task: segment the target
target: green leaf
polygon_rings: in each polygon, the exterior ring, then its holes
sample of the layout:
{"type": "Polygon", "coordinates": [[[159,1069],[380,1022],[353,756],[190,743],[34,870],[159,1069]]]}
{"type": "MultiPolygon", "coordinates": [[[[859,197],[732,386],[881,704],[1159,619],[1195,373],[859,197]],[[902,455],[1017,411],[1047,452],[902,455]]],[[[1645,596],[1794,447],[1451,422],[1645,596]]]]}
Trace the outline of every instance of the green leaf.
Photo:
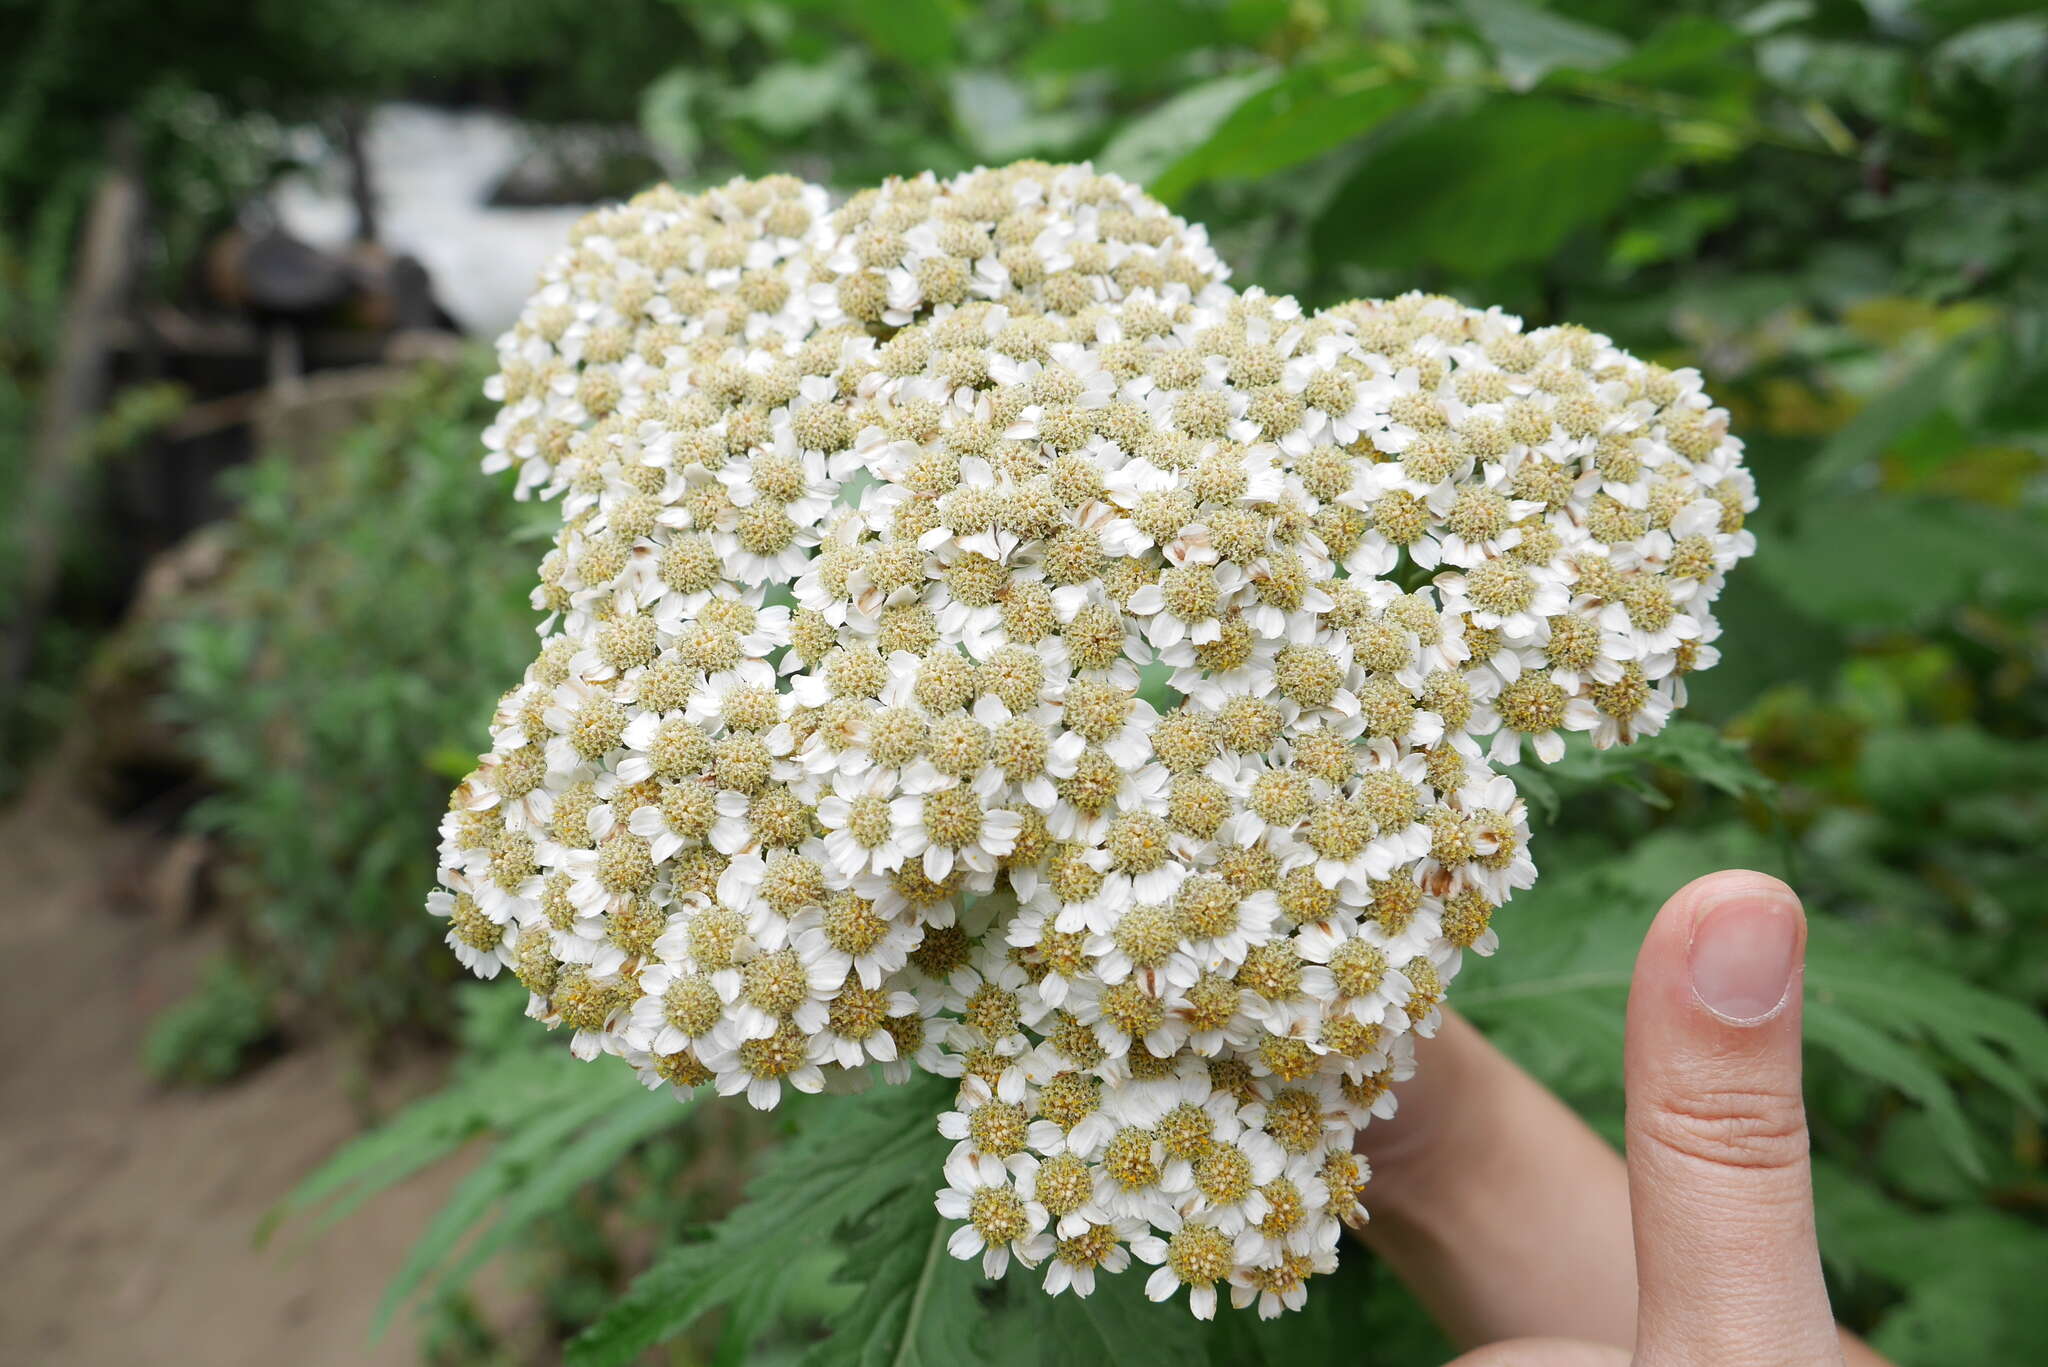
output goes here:
{"type": "Polygon", "coordinates": [[[1574,230],[1604,217],[1621,203],[1640,174],[1658,161],[1664,143],[1655,125],[1633,115],[1542,98],[1491,101],[1471,112],[1434,121],[1372,156],[1337,193],[1315,226],[1316,251],[1326,260],[1349,260],[1368,266],[1409,269],[1431,263],[1476,276],[1547,256],[1574,230]]]}
{"type": "Polygon", "coordinates": [[[1877,1026],[1836,1004],[1824,989],[1805,1006],[1804,1027],[1808,1041],[1837,1055],[1848,1067],[1898,1089],[1926,1110],[1950,1159],[1975,1178],[1984,1175],[1984,1164],[1954,1091],[1924,1057],[1877,1026]]]}
{"type": "Polygon", "coordinates": [[[911,1182],[888,1193],[847,1240],[844,1275],[861,1287],[839,1314],[826,1318],[831,1335],[804,1359],[821,1367],[944,1367],[981,1360],[974,1338],[984,1319],[977,1296],[984,1283],[978,1263],[954,1259],[944,1247],[951,1228],[932,1208],[932,1193],[943,1180],[938,1174],[947,1144],[927,1146],[932,1166],[911,1182]]]}
{"type": "Polygon", "coordinates": [[[605,1096],[603,1106],[594,1109],[589,1124],[559,1151],[547,1156],[537,1172],[514,1171],[514,1181],[490,1225],[478,1235],[454,1265],[436,1278],[442,1286],[458,1286],[539,1219],[567,1205],[581,1186],[608,1173],[643,1141],[683,1124],[693,1103],[681,1104],[664,1088],[654,1093],[636,1087],[627,1097],[605,1096]]]}
{"type": "Polygon", "coordinates": [[[2037,1313],[2039,1269],[2048,1263],[2048,1232],[2025,1220],[1986,1208],[1932,1215],[1904,1206],[1826,1160],[1815,1160],[1814,1175],[1817,1220],[1823,1251],[1833,1271],[1876,1278],[1904,1293],[1870,1335],[1873,1346],[1903,1367],[1998,1367],[2048,1358],[2048,1317],[2037,1313]]]}
{"type": "Polygon", "coordinates": [[[1630,225],[1615,238],[1609,258],[1617,268],[1627,270],[1693,255],[1703,237],[1735,218],[1741,206],[1733,195],[1703,194],[1670,199],[1634,217],[1630,225]]]}
{"type": "Polygon", "coordinates": [[[1972,1047],[1996,1051],[2010,1065],[1988,1079],[2000,1083],[2016,1103],[2035,1110],[2048,1086],[2048,1023],[2026,1005],[1973,985],[1901,952],[1875,949],[1840,921],[1816,918],[1810,932],[1809,988],[1897,1031],[1909,1031],[1950,1052],[1972,1047]]]}
{"type": "Polygon", "coordinates": [[[1859,786],[1873,801],[1910,819],[1952,800],[1959,791],[1991,792],[2032,789],[2048,769],[2048,742],[2000,738],[1974,727],[1951,726],[1938,728],[1888,728],[1871,733],[1858,759],[1859,786]]]}
{"type": "Polygon", "coordinates": [[[466,1059],[442,1090],[408,1105],[385,1123],[352,1141],[296,1187],[267,1218],[258,1236],[265,1239],[284,1218],[311,1214],[323,1230],[372,1197],[453,1154],[478,1136],[491,1136],[489,1147],[411,1249],[381,1301],[374,1329],[380,1334],[400,1305],[428,1286],[453,1291],[534,1223],[565,1206],[585,1184],[608,1174],[638,1144],[685,1121],[688,1111],[665,1092],[650,1095],[627,1071],[581,1063],[523,1016],[524,991],[478,986],[464,994],[466,1059]]]}
{"type": "Polygon", "coordinates": [[[2048,16],[2032,14],[1988,21],[1957,32],[1941,43],[1934,54],[1934,69],[1949,74],[1965,72],[1993,89],[2019,96],[2037,81],[2041,62],[2048,53],[2048,16]]]}
{"type": "Polygon", "coordinates": [[[610,1099],[585,1097],[580,1104],[555,1109],[494,1148],[485,1161],[459,1184],[453,1196],[410,1248],[404,1262],[387,1286],[375,1315],[372,1334],[380,1336],[400,1305],[425,1284],[435,1268],[467,1234],[482,1222],[493,1204],[545,1158],[565,1146],[578,1128],[597,1118],[610,1099]]]}
{"type": "Polygon", "coordinates": [[[1196,1363],[1211,1359],[1204,1347],[1216,1337],[1216,1328],[1193,1319],[1182,1296],[1162,1305],[1148,1301],[1141,1288],[1148,1269],[1136,1261],[1122,1275],[1097,1274],[1094,1291],[1086,1297],[1071,1295],[1047,1296],[1040,1287],[1042,1273],[1014,1267],[1002,1286],[1010,1304],[1019,1308],[1014,1322],[985,1337],[984,1347],[997,1356],[978,1359],[995,1367],[1064,1367],[1072,1363],[1196,1363]]]}
{"type": "Polygon", "coordinates": [[[642,132],[652,144],[674,162],[693,163],[701,151],[703,143],[694,104],[701,92],[703,84],[700,74],[691,68],[678,67],[656,80],[641,95],[638,118],[642,132]]]}
{"type": "Polygon", "coordinates": [[[1818,491],[1837,484],[1883,454],[1892,442],[1949,403],[1953,384],[1978,337],[1968,334],[1951,340],[1913,372],[1890,385],[1829,438],[1808,467],[1805,477],[1808,489],[1818,491]]]}
{"type": "MultiPolygon", "coordinates": [[[[410,1104],[385,1123],[351,1141],[295,1187],[270,1216],[266,1228],[289,1216],[318,1213],[320,1227],[331,1225],[371,1197],[434,1164],[483,1132],[514,1130],[594,1089],[622,1099],[631,1093],[624,1079],[604,1077],[558,1049],[537,1047],[545,1037],[531,1033],[532,1023],[516,1010],[510,1013],[521,1028],[520,1047],[492,1055],[474,1056],[460,1073],[439,1091],[410,1104]]],[[[511,1000],[510,995],[478,989],[465,994],[480,1016],[486,1004],[494,1007],[511,1000]]],[[[472,1037],[471,1050],[481,1047],[472,1037]]]]}
{"type": "Polygon", "coordinates": [[[1890,43],[1815,40],[1802,34],[1780,34],[1756,45],[1757,68],[1768,80],[1790,94],[1843,104],[1877,121],[1888,122],[1898,119],[1910,106],[1915,64],[1907,51],[1890,43]]]}
{"type": "Polygon", "coordinates": [[[1278,74],[1268,68],[1217,79],[1184,91],[1127,125],[1107,145],[1096,160],[1102,169],[1146,185],[1201,144],[1246,98],[1272,83],[1278,74]]]}
{"type": "Polygon", "coordinates": [[[1760,37],[1811,18],[1815,10],[1814,0],[1767,0],[1751,10],[1736,23],[1743,35],[1751,37],[1760,37]]]}
{"type": "Polygon", "coordinates": [[[1498,69],[1513,90],[1528,90],[1550,72],[1561,67],[1593,72],[1627,56],[1630,44],[1618,34],[1576,20],[1572,20],[1520,0],[1459,0],[1459,7],[1495,52],[1498,69]]]}
{"type": "Polygon", "coordinates": [[[1675,84],[1700,74],[1734,73],[1742,69],[1723,60],[1729,52],[1747,42],[1743,33],[1714,18],[1695,14],[1679,14],[1669,19],[1622,59],[1600,70],[1599,75],[1608,80],[1654,85],[1675,84]]]}
{"type": "Polygon", "coordinates": [[[928,70],[942,67],[951,61],[954,50],[954,26],[960,12],[950,0],[840,0],[831,10],[859,32],[878,50],[910,66],[928,70]]]}
{"type": "MultiPolygon", "coordinates": [[[[1068,148],[1085,139],[1096,124],[1089,115],[1067,107],[1038,113],[1026,85],[997,70],[961,69],[949,74],[948,89],[954,118],[973,153],[993,164],[1036,153],[1068,148]]],[[[843,487],[840,501],[846,502],[852,495],[843,487]]]]}
{"type": "Polygon", "coordinates": [[[1098,18],[1070,19],[1052,26],[1050,34],[1027,52],[1021,61],[1025,70],[1047,72],[1073,72],[1112,68],[1130,77],[1150,74],[1183,54],[1224,41],[1229,36],[1221,12],[1204,5],[1189,4],[1184,0],[1111,0],[1098,18]]]}
{"type": "Polygon", "coordinates": [[[1560,795],[1618,786],[1659,808],[1669,804],[1669,798],[1644,775],[1650,769],[1671,769],[1732,797],[1773,797],[1777,787],[1749,759],[1749,746],[1699,721],[1676,719],[1661,732],[1630,744],[1599,750],[1576,737],[1558,763],[1518,770],[1516,783],[1530,787],[1535,799],[1554,806],[1560,795]]]}
{"type": "Polygon", "coordinates": [[[2037,553],[2045,527],[2039,515],[1935,499],[1866,494],[1806,506],[1794,531],[1771,538],[1758,561],[1757,571],[1806,614],[1840,625],[1900,630],[1923,624],[1945,612],[1999,593],[2037,603],[2048,596],[2048,564],[2037,553]]]}
{"type": "MultiPolygon", "coordinates": [[[[679,1245],[659,1257],[603,1315],[567,1346],[569,1367],[623,1367],[651,1347],[680,1333],[708,1312],[784,1275],[788,1265],[826,1247],[841,1253],[847,1236],[866,1251],[864,1261],[848,1260],[841,1275],[866,1284],[839,1321],[848,1332],[835,1340],[863,1361],[889,1361],[888,1352],[926,1353],[926,1339],[943,1342],[954,1335],[958,1273],[934,1269],[915,1316],[910,1313],[915,1281],[926,1279],[921,1257],[912,1269],[900,1258],[877,1259],[861,1234],[915,1206],[929,1213],[946,1145],[937,1135],[933,1117],[944,1108],[946,1086],[941,1079],[923,1078],[914,1083],[860,1094],[797,1099],[786,1108],[799,1126],[793,1137],[774,1150],[747,1190],[748,1199],[700,1240],[679,1245]],[[892,1345],[879,1359],[868,1357],[870,1339],[892,1345]],[[869,1280],[886,1274],[886,1285],[869,1280]]],[[[914,1250],[923,1251],[922,1226],[914,1250]]]]}
{"type": "Polygon", "coordinates": [[[817,126],[833,114],[855,106],[861,98],[866,75],[863,56],[856,50],[840,52],[827,61],[811,64],[789,61],[776,62],[762,69],[746,86],[732,93],[726,101],[727,113],[749,120],[774,137],[793,137],[817,126]]]}
{"type": "Polygon", "coordinates": [[[1171,204],[1197,185],[1214,181],[1254,181],[1310,160],[1360,137],[1420,99],[1423,89],[1414,82],[1396,79],[1381,68],[1351,64],[1308,66],[1290,72],[1278,81],[1254,90],[1200,142],[1149,181],[1151,192],[1171,204]]]}
{"type": "Polygon", "coordinates": [[[1198,1324],[1181,1304],[1155,1305],[1144,1298],[1140,1290],[1145,1273],[1135,1270],[1120,1277],[1098,1278],[1097,1291],[1085,1298],[1076,1298],[1060,1308],[1069,1331],[1061,1336],[1066,1343],[1100,1344],[1100,1352],[1086,1355],[1092,1360],[1108,1362],[1181,1361],[1194,1351],[1200,1336],[1198,1324]],[[1086,1329],[1085,1337],[1071,1331],[1076,1323],[1086,1329]]]}
{"type": "Polygon", "coordinates": [[[583,1184],[606,1174],[635,1143],[679,1122],[685,1113],[668,1094],[652,1095],[639,1088],[628,1075],[588,1067],[589,1085],[524,1122],[494,1145],[476,1169],[469,1174],[411,1249],[381,1298],[372,1332],[381,1334],[400,1305],[429,1284],[445,1292],[463,1284],[473,1271],[539,1218],[563,1206],[583,1184]],[[463,1239],[475,1233],[476,1241],[452,1267],[442,1267],[463,1239]]]}
{"type": "Polygon", "coordinates": [[[2033,1224],[1993,1210],[1977,1209],[1926,1222],[1915,1247],[1916,1264],[1905,1300],[1888,1314],[1871,1338],[1872,1346],[1906,1367],[2005,1367],[2009,1364],[2048,1360],[2048,1317],[2038,1312],[2041,1272],[2048,1263],[2048,1233],[2033,1224]]]}

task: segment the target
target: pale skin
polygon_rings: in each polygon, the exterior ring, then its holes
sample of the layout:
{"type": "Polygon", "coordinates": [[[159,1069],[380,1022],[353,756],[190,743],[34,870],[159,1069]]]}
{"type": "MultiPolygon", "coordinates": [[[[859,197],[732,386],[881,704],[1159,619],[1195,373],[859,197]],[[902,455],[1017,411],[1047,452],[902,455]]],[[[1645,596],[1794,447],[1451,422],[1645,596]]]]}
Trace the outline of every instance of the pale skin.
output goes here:
{"type": "Polygon", "coordinates": [[[1796,894],[1774,877],[1730,870],[1694,881],[1674,895],[1651,924],[1636,964],[1626,1020],[1627,1159],[1455,1014],[1418,1051],[1419,1073],[1401,1089],[1398,1115],[1370,1126],[1359,1142],[1373,1169],[1365,1240],[1409,1285],[1464,1352],[1455,1367],[1886,1367],[1886,1360],[1833,1322],[1817,1251],[1801,1078],[1800,1035],[1805,923],[1796,894]]]}

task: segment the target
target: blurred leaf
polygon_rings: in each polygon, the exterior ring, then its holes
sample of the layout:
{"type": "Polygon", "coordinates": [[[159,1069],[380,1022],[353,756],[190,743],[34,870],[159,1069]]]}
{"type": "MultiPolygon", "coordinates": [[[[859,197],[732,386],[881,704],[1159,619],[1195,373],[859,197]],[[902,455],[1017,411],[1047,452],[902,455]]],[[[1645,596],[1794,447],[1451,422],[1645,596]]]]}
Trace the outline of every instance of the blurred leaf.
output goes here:
{"type": "Polygon", "coordinates": [[[1152,73],[1179,55],[1224,41],[1229,34],[1220,10],[1187,0],[1108,0],[1096,18],[1068,18],[1052,26],[1052,32],[1025,53],[1021,63],[1026,70],[1074,72],[1110,67],[1132,77],[1152,73]]]}
{"type": "Polygon", "coordinates": [[[702,83],[696,71],[679,67],[652,83],[641,95],[640,126],[649,141],[674,162],[688,164],[697,158],[703,145],[693,104],[700,92],[702,83]]]}
{"type": "Polygon", "coordinates": [[[1978,1196],[1986,1183],[1973,1178],[1947,1159],[1939,1126],[1924,1110],[1905,1110],[1887,1119],[1875,1158],[1876,1166],[1888,1187],[1917,1202],[1931,1206],[1948,1207],[1966,1203],[1978,1196]]]}
{"type": "Polygon", "coordinates": [[[1094,125],[1088,117],[1072,109],[1036,113],[1025,85],[996,70],[968,69],[954,71],[948,81],[953,112],[974,154],[994,164],[1029,154],[1068,147],[1086,138],[1094,125]]]}
{"type": "Polygon", "coordinates": [[[1951,387],[1968,358],[1974,338],[1967,335],[1950,340],[1911,374],[1888,386],[1828,440],[1806,470],[1807,487],[1818,490],[1844,480],[1864,465],[1878,458],[1896,438],[1939,410],[1951,397],[1951,387]]]}
{"type": "Polygon", "coordinates": [[[1722,60],[1733,49],[1745,45],[1746,35],[1715,18],[1697,14],[1676,14],[1664,22],[1627,55],[1601,69],[1600,74],[1609,80],[1649,85],[1684,82],[1704,72],[1730,73],[1729,65],[1722,60]]]}
{"type": "Polygon", "coordinates": [[[1627,40],[1610,31],[1566,17],[1523,0],[1458,0],[1458,6],[1495,52],[1497,64],[1511,90],[1529,90],[1549,72],[1561,68],[1595,71],[1619,61],[1630,51],[1627,40]]]}
{"type": "Polygon", "coordinates": [[[1993,1210],[1975,1210],[1925,1223],[1917,1230],[1912,1253],[1914,1275],[1901,1279],[1910,1291],[1871,1337],[1872,1346],[1905,1367],[2008,1367],[2012,1364],[2048,1360],[2048,1317],[2038,1313],[2041,1269],[2048,1264],[2048,1232],[1993,1210]]]}
{"type": "Polygon", "coordinates": [[[1694,255],[1703,237],[1729,223],[1740,211],[1739,202],[1733,195],[1697,195],[1667,200],[1634,218],[1631,224],[1616,235],[1609,258],[1619,269],[1630,270],[1694,255]]]}
{"type": "Polygon", "coordinates": [[[1301,10],[1289,0],[1225,0],[1223,18],[1226,30],[1232,40],[1249,45],[1261,45],[1273,38],[1276,32],[1301,15],[1301,10]]]}
{"type": "Polygon", "coordinates": [[[1937,69],[1950,73],[1964,72],[1990,87],[2015,93],[2037,87],[2042,62],[2048,55],[2048,15],[2024,14],[2000,19],[1992,19],[1952,34],[1937,47],[1932,58],[1937,69]]]}
{"type": "Polygon", "coordinates": [[[429,771],[453,784],[459,782],[469,774],[475,765],[477,757],[466,749],[451,745],[443,745],[435,748],[426,758],[425,764],[429,771]]]}
{"type": "Polygon", "coordinates": [[[1977,728],[1958,725],[1940,728],[1906,727],[1876,731],[1864,744],[1858,766],[1860,788],[1875,802],[1909,819],[1935,808],[1962,792],[1994,793],[2007,790],[2035,788],[2048,768],[2048,742],[2022,740],[1993,736],[1977,728]]]}
{"type": "Polygon", "coordinates": [[[1170,204],[1201,183],[1223,180],[1255,180],[1303,163],[1365,135],[1391,116],[1417,103],[1423,88],[1370,66],[1346,64],[1298,68],[1273,83],[1257,86],[1204,138],[1152,178],[1149,189],[1170,204]]]}
{"type": "Polygon", "coordinates": [[[249,1068],[252,1058],[276,1029],[272,1006],[265,988],[238,960],[222,957],[211,962],[200,982],[187,996],[152,1018],[142,1042],[141,1063],[153,1081],[165,1085],[219,1085],[249,1068]]]}
{"type": "Polygon", "coordinates": [[[514,985],[501,991],[479,988],[469,994],[481,1013],[469,1026],[474,1055],[453,1082],[345,1146],[289,1193],[265,1222],[264,1234],[290,1216],[316,1215],[323,1229],[376,1195],[449,1156],[475,1137],[491,1135],[489,1149],[414,1244],[380,1300],[374,1330],[380,1334],[398,1308],[424,1287],[449,1293],[541,1219],[564,1207],[583,1185],[608,1174],[637,1143],[682,1123],[689,1112],[667,1093],[649,1094],[628,1071],[583,1064],[524,1019],[524,992],[514,985]],[[490,1046],[494,1014],[514,1023],[518,1033],[510,1046],[490,1046]]]}
{"type": "Polygon", "coordinates": [[[1757,569],[1805,611],[1842,625],[1894,629],[1924,624],[1940,613],[1993,590],[2036,601],[2048,590],[2048,568],[2029,547],[2039,548],[2040,519],[1936,499],[1866,495],[1808,507],[1796,532],[1776,537],[1757,569]]]}
{"type": "Polygon", "coordinates": [[[861,33],[880,51],[920,70],[941,68],[953,56],[955,24],[961,12],[953,0],[835,0],[830,10],[861,33]]]}
{"type": "Polygon", "coordinates": [[[1325,259],[1410,269],[1430,262],[1467,274],[1483,274],[1546,256],[1575,229],[1602,218],[1622,202],[1640,174],[1657,162],[1663,144],[1655,125],[1628,114],[1533,97],[1491,102],[1470,113],[1441,119],[1379,151],[1340,189],[1315,226],[1316,250],[1325,259]]]}
{"type": "Polygon", "coordinates": [[[728,97],[725,108],[733,116],[748,119],[770,134],[787,138],[811,129],[833,114],[851,107],[861,92],[866,73],[857,52],[841,52],[820,63],[777,62],[763,69],[751,82],[728,97]]]}
{"type": "Polygon", "coordinates": [[[1880,120],[1896,118],[1907,104],[1912,76],[1910,58],[1903,50],[1877,43],[1820,41],[1799,34],[1784,34],[1761,41],[1755,48],[1758,69],[1767,79],[1788,93],[1846,105],[1856,112],[1880,120]]]}
{"type": "Polygon", "coordinates": [[[1738,22],[1738,26],[1745,35],[1757,38],[1812,18],[1816,7],[1814,0],[1766,0],[1745,14],[1738,22]]]}
{"type": "Polygon", "coordinates": [[[1220,78],[1184,91],[1124,127],[1096,158],[1101,168],[1145,185],[1204,142],[1247,97],[1266,87],[1277,77],[1272,70],[1261,70],[1220,78]]]}

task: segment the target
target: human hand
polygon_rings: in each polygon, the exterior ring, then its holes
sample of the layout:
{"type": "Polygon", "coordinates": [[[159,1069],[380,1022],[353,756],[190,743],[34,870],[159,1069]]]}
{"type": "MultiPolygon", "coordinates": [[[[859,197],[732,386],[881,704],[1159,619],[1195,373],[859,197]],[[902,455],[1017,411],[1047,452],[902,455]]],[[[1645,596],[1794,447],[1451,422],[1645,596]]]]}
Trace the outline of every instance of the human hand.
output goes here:
{"type": "Polygon", "coordinates": [[[1374,1168],[1372,1221],[1363,1235],[1467,1351],[1454,1367],[1692,1367],[1883,1366],[1883,1359],[1833,1322],[1817,1251],[1801,1080],[1800,1028],[1805,922],[1796,896],[1776,878],[1731,870],[1694,881],[1670,898],[1647,933],[1636,964],[1626,1019],[1627,1162],[1562,1104],[1455,1015],[1419,1051],[1421,1070],[1401,1091],[1398,1115],[1368,1127],[1359,1143],[1374,1168]]]}

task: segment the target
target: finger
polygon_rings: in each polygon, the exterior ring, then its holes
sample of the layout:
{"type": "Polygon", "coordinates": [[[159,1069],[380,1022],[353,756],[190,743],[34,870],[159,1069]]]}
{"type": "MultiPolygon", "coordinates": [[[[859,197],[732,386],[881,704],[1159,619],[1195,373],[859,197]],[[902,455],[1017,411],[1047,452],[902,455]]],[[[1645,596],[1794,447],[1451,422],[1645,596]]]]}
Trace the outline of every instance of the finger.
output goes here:
{"type": "Polygon", "coordinates": [[[1630,1354],[1619,1347],[1570,1339],[1528,1338],[1492,1344],[1459,1357],[1445,1367],[1630,1367],[1630,1354]]]}
{"type": "Polygon", "coordinates": [[[1627,1039],[1627,1154],[1639,1285],[1638,1364],[1714,1363],[1731,1367],[1842,1362],[1817,1253],[1801,1083],[1800,1028],[1805,922],[1796,896],[1779,881],[1759,873],[1732,871],[1697,880],[1676,894],[1660,912],[1638,957],[1629,1005],[1627,1039]]]}
{"type": "Polygon", "coordinates": [[[1361,1237],[1419,1297],[1456,1344],[1466,1346],[1525,1336],[1559,1336],[1625,1346],[1634,1341],[1635,1292],[1626,1177],[1620,1157],[1576,1115],[1461,1018],[1448,1011],[1436,1036],[1418,1044],[1418,1073],[1398,1088],[1399,1109],[1391,1119],[1371,1122],[1358,1141],[1373,1170],[1364,1198],[1372,1217],[1361,1237]]]}

